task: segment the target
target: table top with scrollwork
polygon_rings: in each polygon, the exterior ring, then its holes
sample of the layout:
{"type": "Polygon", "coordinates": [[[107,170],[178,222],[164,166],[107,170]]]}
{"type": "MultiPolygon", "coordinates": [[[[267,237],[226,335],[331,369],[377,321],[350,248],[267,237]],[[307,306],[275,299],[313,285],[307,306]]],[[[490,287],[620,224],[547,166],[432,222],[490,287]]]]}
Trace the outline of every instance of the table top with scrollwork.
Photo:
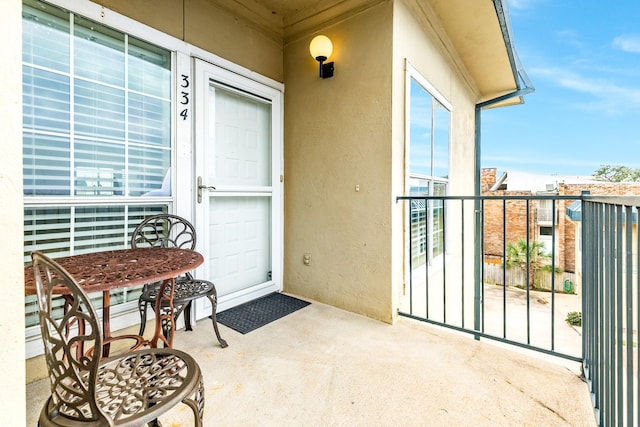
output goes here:
{"type": "MultiPolygon", "coordinates": [[[[173,278],[195,269],[204,262],[202,255],[193,250],[173,248],[136,248],[96,252],[53,259],[68,272],[87,293],[96,292],[147,284],[173,278]]],[[[28,265],[24,268],[25,280],[25,294],[35,294],[36,290],[32,266],[28,265]]],[[[64,293],[61,288],[60,293],[64,293]]]]}

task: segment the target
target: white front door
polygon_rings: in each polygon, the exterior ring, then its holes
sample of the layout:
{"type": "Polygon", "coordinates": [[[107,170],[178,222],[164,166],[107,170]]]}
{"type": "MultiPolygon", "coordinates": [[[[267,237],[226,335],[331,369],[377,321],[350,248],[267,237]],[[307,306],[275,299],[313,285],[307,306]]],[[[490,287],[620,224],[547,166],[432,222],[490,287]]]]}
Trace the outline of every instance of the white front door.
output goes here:
{"type": "MultiPolygon", "coordinates": [[[[282,277],[282,93],[277,90],[202,61],[196,60],[196,141],[195,152],[196,190],[196,225],[199,241],[198,248],[205,256],[205,264],[200,275],[215,283],[218,294],[218,311],[281,289],[282,277]]],[[[206,306],[204,310],[198,310],[197,318],[210,314],[206,306]]]]}

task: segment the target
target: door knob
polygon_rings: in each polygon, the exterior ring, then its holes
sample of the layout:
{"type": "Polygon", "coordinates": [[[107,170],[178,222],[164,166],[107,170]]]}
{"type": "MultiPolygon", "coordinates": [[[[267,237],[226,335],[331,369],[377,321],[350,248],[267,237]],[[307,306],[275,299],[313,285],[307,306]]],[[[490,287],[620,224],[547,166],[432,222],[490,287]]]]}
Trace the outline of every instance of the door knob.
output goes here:
{"type": "Polygon", "coordinates": [[[198,175],[197,182],[197,201],[199,204],[202,203],[202,190],[204,189],[208,191],[216,190],[217,189],[213,186],[202,185],[202,177],[198,175]]]}

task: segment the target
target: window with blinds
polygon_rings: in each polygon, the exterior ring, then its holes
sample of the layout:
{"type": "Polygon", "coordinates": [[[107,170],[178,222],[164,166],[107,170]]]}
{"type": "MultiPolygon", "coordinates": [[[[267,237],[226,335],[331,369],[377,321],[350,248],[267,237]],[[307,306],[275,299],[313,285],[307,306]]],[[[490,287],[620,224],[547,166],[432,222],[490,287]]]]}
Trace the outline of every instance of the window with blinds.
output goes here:
{"type": "MultiPolygon", "coordinates": [[[[408,65],[408,96],[407,105],[408,121],[409,181],[409,194],[417,196],[445,196],[447,192],[449,168],[450,130],[450,110],[430,92],[436,92],[416,70],[408,65]]],[[[412,265],[419,266],[442,254],[444,250],[444,201],[437,200],[415,201],[412,205],[411,232],[412,230],[412,265]]]]}
{"type": "MultiPolygon", "coordinates": [[[[172,57],[169,51],[43,2],[28,0],[23,3],[23,157],[24,191],[24,260],[29,263],[31,250],[40,250],[53,257],[128,247],[131,231],[145,216],[169,211],[172,202],[171,185],[171,107],[172,57]]],[[[138,299],[138,289],[113,293],[112,302],[122,303],[138,299]]],[[[36,308],[32,297],[26,297],[27,326],[38,324],[36,308]]]]}

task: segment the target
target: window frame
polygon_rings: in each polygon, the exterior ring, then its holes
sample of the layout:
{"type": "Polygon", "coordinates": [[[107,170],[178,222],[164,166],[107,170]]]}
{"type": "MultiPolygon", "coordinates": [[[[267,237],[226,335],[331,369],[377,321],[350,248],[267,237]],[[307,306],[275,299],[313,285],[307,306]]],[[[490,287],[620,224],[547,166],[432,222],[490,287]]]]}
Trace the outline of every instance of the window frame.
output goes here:
{"type": "MultiPolygon", "coordinates": [[[[406,59],[405,64],[405,195],[411,195],[412,182],[419,181],[426,182],[428,187],[428,194],[433,194],[433,188],[439,185],[444,185],[444,196],[449,195],[450,181],[452,141],[451,133],[452,125],[453,105],[406,59]],[[412,80],[418,84],[437,102],[449,113],[447,153],[447,178],[411,172],[411,94],[412,80]]],[[[427,252],[425,255],[429,265],[434,265],[437,260],[442,257],[443,252],[434,255],[433,235],[434,213],[436,209],[442,211],[443,207],[434,207],[435,201],[428,201],[429,206],[425,206],[427,212],[425,216],[426,221],[425,230],[425,236],[412,237],[417,241],[418,247],[426,247],[427,252]]],[[[442,244],[446,249],[446,221],[445,219],[443,229],[437,232],[443,234],[442,244]]],[[[435,138],[431,138],[431,159],[433,158],[435,138]]],[[[408,247],[414,243],[407,239],[405,243],[407,256],[409,252],[408,247]]],[[[413,222],[409,220],[407,226],[407,237],[413,222]]],[[[415,259],[417,254],[412,254],[415,259]]]]}
{"type": "MultiPolygon", "coordinates": [[[[128,245],[128,233],[132,226],[128,221],[131,214],[130,209],[145,207],[173,211],[176,204],[175,184],[168,195],[131,195],[127,194],[106,196],[100,195],[93,196],[79,195],[74,190],[74,182],[76,178],[75,168],[69,176],[70,193],[65,195],[24,195],[23,210],[50,209],[68,209],[71,217],[68,230],[70,241],[68,250],[70,255],[74,254],[76,226],[74,213],[76,209],[109,208],[122,209],[124,217],[122,241],[122,248],[128,245]]],[[[169,168],[166,173],[171,182],[175,183],[176,143],[175,119],[176,101],[175,93],[176,71],[176,52],[161,45],[152,35],[145,37],[131,34],[128,28],[122,29],[101,21],[97,15],[77,13],[66,5],[48,1],[52,7],[62,11],[69,20],[69,37],[74,37],[74,24],[78,19],[94,21],[122,35],[125,43],[132,37],[162,48],[169,54],[169,73],[167,97],[169,113],[169,124],[168,145],[158,146],[159,150],[166,150],[168,154],[169,168]]],[[[113,329],[119,329],[139,323],[137,297],[134,300],[113,305],[111,315],[113,329]]],[[[43,349],[40,337],[40,328],[38,324],[25,328],[26,348],[26,357],[31,357],[42,353],[43,349]]],[[[74,118],[69,116],[69,139],[75,139],[74,118]]],[[[47,135],[48,131],[43,131],[33,128],[34,135],[47,135]]],[[[69,71],[69,83],[73,86],[73,71],[69,71]]],[[[29,297],[25,297],[25,312],[27,306],[32,304],[29,297]]],[[[93,300],[100,301],[101,295],[91,295],[93,300]]],[[[74,148],[70,147],[70,158],[74,155],[74,148]]],[[[122,90],[127,91],[132,90],[129,86],[124,86],[122,90]]],[[[132,147],[145,147],[133,142],[132,147]]],[[[42,68],[36,66],[29,70],[37,70],[42,68]]],[[[124,164],[128,164],[128,155],[124,160],[124,164]]],[[[97,311],[100,317],[102,312],[100,307],[97,311]]],[[[135,294],[136,290],[129,290],[129,293],[135,294]]],[[[28,6],[28,2],[24,2],[22,7],[28,6]]],[[[73,89],[68,96],[73,97],[73,89]]],[[[69,113],[74,114],[71,107],[69,113]]],[[[29,261],[25,254],[25,262],[29,261]]],[[[97,222],[96,227],[101,226],[97,222]]],[[[25,244],[27,238],[25,233],[25,244]]]]}

